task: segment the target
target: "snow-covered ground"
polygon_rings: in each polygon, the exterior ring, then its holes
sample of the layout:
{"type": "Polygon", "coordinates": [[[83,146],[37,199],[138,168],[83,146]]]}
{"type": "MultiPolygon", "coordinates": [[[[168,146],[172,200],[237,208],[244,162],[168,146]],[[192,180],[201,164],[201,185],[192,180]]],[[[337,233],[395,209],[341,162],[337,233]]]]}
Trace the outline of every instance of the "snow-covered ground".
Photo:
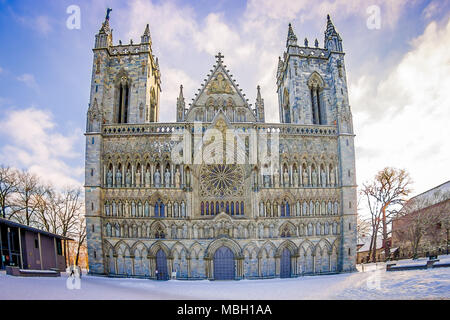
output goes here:
{"type": "MultiPolygon", "coordinates": [[[[375,299],[450,299],[450,268],[444,268],[421,270],[386,272],[384,263],[365,265],[365,272],[358,272],[345,274],[314,276],[308,276],[291,279],[250,280],[232,281],[184,281],[180,280],[160,281],[141,279],[127,279],[85,276],[81,277],[81,288],[69,290],[66,285],[67,275],[63,273],[60,278],[27,278],[7,276],[4,272],[0,273],[0,299],[125,299],[256,299],[375,299]]],[[[401,261],[397,264],[418,263],[425,264],[425,259],[417,261],[401,261]]],[[[441,261],[450,260],[450,256],[441,256],[441,261]]],[[[357,266],[360,271],[362,266],[357,266]]]]}

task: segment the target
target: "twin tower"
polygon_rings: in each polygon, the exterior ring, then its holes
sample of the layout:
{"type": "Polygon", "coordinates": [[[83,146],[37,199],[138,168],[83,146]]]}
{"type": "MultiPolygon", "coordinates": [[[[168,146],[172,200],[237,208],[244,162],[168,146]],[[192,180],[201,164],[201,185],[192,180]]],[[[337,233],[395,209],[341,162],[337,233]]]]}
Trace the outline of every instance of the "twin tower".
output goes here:
{"type": "MultiPolygon", "coordinates": [[[[342,40],[335,28],[329,16],[327,16],[327,25],[324,37],[324,46],[320,48],[317,38],[313,46],[309,46],[306,37],[303,46],[299,45],[291,24],[289,24],[285,53],[279,58],[276,76],[280,123],[323,125],[339,125],[342,130],[351,133],[351,114],[349,106],[342,40]]],[[[152,54],[152,41],[148,24],[138,44],[131,41],[124,45],[120,40],[118,45],[113,44],[112,30],[109,24],[108,14],[95,40],[94,55],[90,102],[87,120],[87,132],[99,132],[101,124],[150,123],[159,121],[161,85],[161,74],[157,58],[152,54]]],[[[222,74],[225,78],[224,83],[229,80],[241,97],[242,117],[233,115],[229,121],[234,122],[239,118],[248,121],[265,122],[264,111],[264,102],[258,85],[255,107],[251,108],[235,81],[227,72],[219,53],[217,64],[223,67],[222,74]]],[[[186,108],[181,85],[177,103],[176,122],[193,121],[208,121],[208,112],[198,113],[197,94],[195,101],[186,108]]]]}

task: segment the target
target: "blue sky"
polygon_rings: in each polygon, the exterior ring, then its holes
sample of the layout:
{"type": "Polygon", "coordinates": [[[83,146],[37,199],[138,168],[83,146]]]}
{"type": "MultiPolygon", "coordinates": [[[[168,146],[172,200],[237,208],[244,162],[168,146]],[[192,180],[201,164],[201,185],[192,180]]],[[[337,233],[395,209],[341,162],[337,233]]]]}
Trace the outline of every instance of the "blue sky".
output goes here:
{"type": "Polygon", "coordinates": [[[395,0],[360,1],[352,0],[318,1],[296,0],[207,1],[142,1],[12,1],[0,0],[0,38],[3,44],[0,56],[0,163],[30,170],[59,185],[83,183],[85,117],[88,104],[94,37],[101,25],[107,7],[113,8],[110,21],[115,43],[120,39],[127,44],[130,38],[137,42],[146,24],[150,24],[154,52],[159,59],[162,73],[161,121],[174,121],[179,84],[184,84],[186,101],[190,101],[214,63],[214,55],[220,50],[225,56],[225,62],[252,104],[255,100],[257,84],[261,85],[268,121],[278,122],[278,107],[276,98],[275,75],[278,58],[284,51],[288,22],[292,23],[300,44],[307,36],[311,45],[317,37],[321,46],[328,12],[343,40],[350,97],[356,135],[358,184],[371,178],[377,170],[389,165],[408,169],[415,182],[415,194],[449,180],[450,137],[448,92],[450,88],[450,63],[448,52],[450,45],[450,1],[395,0]],[[81,30],[71,30],[66,27],[66,8],[77,4],[81,10],[81,30]],[[367,8],[374,5],[380,7],[380,29],[369,29],[367,8]]]}

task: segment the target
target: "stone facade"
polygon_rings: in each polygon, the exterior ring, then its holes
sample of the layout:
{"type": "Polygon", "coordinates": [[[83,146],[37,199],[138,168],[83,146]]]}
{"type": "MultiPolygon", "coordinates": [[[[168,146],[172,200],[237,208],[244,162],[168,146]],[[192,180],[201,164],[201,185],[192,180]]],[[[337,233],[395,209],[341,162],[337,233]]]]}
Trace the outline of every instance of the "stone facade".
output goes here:
{"type": "Polygon", "coordinates": [[[150,33],[148,25],[139,44],[113,46],[108,17],[96,37],[90,103],[87,118],[86,147],[86,207],[89,268],[91,273],[164,279],[173,274],[179,279],[208,279],[290,277],[306,274],[355,271],[356,252],[356,197],[354,139],[341,40],[329,18],[323,48],[297,45],[295,35],[290,25],[284,56],[279,61],[277,76],[281,123],[265,123],[263,99],[258,85],[255,107],[251,106],[227,68],[220,53],[216,57],[216,62],[190,105],[185,105],[182,86],[176,103],[177,123],[158,123],[160,84],[160,73],[157,60],[152,54],[150,33]]]}

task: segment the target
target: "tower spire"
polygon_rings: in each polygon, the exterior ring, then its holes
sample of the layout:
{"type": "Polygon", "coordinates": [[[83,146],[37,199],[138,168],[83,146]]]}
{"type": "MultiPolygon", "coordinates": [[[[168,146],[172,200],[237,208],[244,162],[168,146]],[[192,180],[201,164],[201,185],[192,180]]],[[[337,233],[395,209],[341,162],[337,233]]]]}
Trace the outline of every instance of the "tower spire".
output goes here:
{"type": "Polygon", "coordinates": [[[257,96],[255,105],[256,113],[256,117],[258,122],[263,122],[265,121],[264,112],[264,99],[262,99],[260,90],[260,86],[258,84],[257,89],[257,96]]]}
{"type": "Polygon", "coordinates": [[[289,23],[288,28],[288,33],[287,37],[286,46],[287,47],[290,45],[294,45],[294,47],[297,43],[297,38],[293,30],[291,23],[289,23]]]}
{"type": "Polygon", "coordinates": [[[112,10],[111,8],[107,8],[106,14],[105,21],[103,22],[98,34],[96,35],[95,48],[103,48],[108,47],[113,45],[112,34],[112,29],[110,29],[109,21],[110,17],[110,13],[112,10]]]}
{"type": "Polygon", "coordinates": [[[184,121],[185,111],[185,101],[183,93],[183,85],[180,85],[180,89],[179,96],[177,99],[177,122],[179,122],[184,121]]]}
{"type": "Polygon", "coordinates": [[[334,25],[331,20],[329,13],[327,16],[327,26],[326,28],[324,42],[324,46],[327,50],[332,51],[337,51],[342,52],[342,40],[339,34],[336,30],[334,25]]]}
{"type": "Polygon", "coordinates": [[[151,43],[151,37],[150,33],[149,24],[147,24],[143,34],[141,37],[141,43],[151,43]]]}

